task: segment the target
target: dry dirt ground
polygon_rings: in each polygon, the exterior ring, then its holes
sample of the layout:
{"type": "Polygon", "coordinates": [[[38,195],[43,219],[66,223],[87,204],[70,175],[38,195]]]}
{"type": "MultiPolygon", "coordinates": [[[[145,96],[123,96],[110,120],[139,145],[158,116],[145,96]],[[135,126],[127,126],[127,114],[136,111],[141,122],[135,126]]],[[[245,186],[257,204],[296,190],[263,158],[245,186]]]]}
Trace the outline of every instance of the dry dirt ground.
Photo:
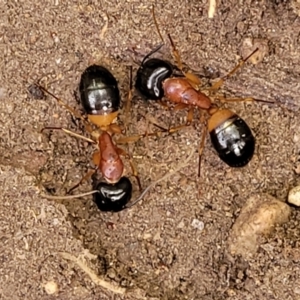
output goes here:
{"type": "MultiPolygon", "coordinates": [[[[231,228],[243,205],[250,195],[266,192],[284,201],[290,188],[299,184],[300,156],[299,80],[300,76],[300,31],[299,2],[286,0],[244,1],[219,1],[214,17],[208,20],[208,2],[199,0],[185,1],[173,0],[158,4],[151,0],[105,1],[1,1],[0,2],[1,19],[0,124],[0,180],[2,189],[0,207],[0,299],[300,299],[299,209],[294,208],[289,222],[278,228],[269,238],[264,240],[257,254],[249,261],[227,255],[226,241],[231,228]],[[125,100],[129,84],[128,68],[132,65],[135,73],[143,56],[160,43],[150,11],[152,4],[156,5],[157,20],[165,38],[167,32],[171,33],[186,65],[206,81],[223,74],[234,66],[242,54],[242,46],[246,38],[254,38],[267,47],[263,60],[255,65],[249,63],[224,85],[221,92],[233,97],[251,96],[276,102],[276,104],[250,103],[226,105],[242,116],[252,129],[257,141],[255,154],[251,162],[242,169],[229,168],[217,156],[208,139],[205,147],[200,180],[197,176],[197,149],[201,136],[202,128],[196,119],[191,127],[172,135],[145,139],[128,147],[137,165],[143,188],[184,163],[193,150],[192,159],[180,170],[167,179],[154,186],[139,204],[128,210],[115,214],[99,212],[90,197],[72,200],[51,201],[41,197],[40,193],[62,195],[88,170],[94,146],[59,132],[39,132],[45,126],[63,126],[83,134],[77,121],[50,97],[42,100],[35,99],[27,91],[28,86],[38,80],[73,107],[80,108],[73,95],[83,70],[92,63],[98,63],[110,68],[118,81],[125,100]],[[79,259],[98,276],[116,288],[115,292],[101,286],[96,279],[92,280],[77,262],[71,261],[62,252],[79,259]],[[51,282],[57,283],[57,290],[53,295],[49,289],[51,282]],[[118,293],[120,287],[126,289],[126,294],[118,293]]],[[[162,126],[181,124],[186,116],[186,111],[171,112],[158,105],[144,101],[135,93],[132,102],[131,116],[126,120],[122,114],[119,122],[128,121],[130,135],[146,130],[146,116],[152,116],[162,126]]],[[[172,61],[169,43],[156,56],[172,61]]],[[[86,182],[76,192],[90,191],[92,182],[86,182]]],[[[134,198],[139,194],[136,184],[134,198]]]]}

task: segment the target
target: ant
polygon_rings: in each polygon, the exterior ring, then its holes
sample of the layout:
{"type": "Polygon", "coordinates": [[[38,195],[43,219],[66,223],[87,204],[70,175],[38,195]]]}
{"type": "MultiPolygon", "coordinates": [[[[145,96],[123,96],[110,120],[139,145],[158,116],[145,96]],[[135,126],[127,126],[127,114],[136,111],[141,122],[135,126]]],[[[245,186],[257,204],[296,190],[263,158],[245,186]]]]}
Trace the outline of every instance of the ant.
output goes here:
{"type": "MultiPolygon", "coordinates": [[[[205,141],[206,132],[209,131],[213,146],[222,160],[231,167],[242,167],[248,164],[253,156],[255,148],[255,139],[247,123],[235,113],[228,109],[220,109],[212,102],[210,94],[218,89],[224,82],[229,77],[236,73],[236,71],[244,65],[248,59],[256,53],[259,49],[255,49],[249,56],[242,60],[225,76],[217,81],[206,91],[208,95],[199,90],[201,83],[199,78],[190,72],[184,73],[183,66],[180,55],[172,39],[170,34],[168,34],[172,49],[172,53],[177,63],[175,67],[170,63],[164,60],[150,57],[162,47],[164,43],[160,45],[155,49],[145,56],[137,72],[135,87],[140,93],[144,97],[149,100],[159,100],[164,97],[172,103],[178,105],[174,108],[180,109],[186,107],[190,108],[185,126],[180,126],[166,130],[170,133],[177,131],[181,128],[189,125],[193,118],[193,111],[195,107],[199,108],[202,112],[207,111],[209,115],[203,134],[201,143],[199,149],[199,157],[198,176],[200,176],[201,158],[205,141]],[[176,77],[174,74],[174,68],[181,70],[181,77],[176,77]]],[[[224,101],[248,101],[271,102],[252,98],[238,99],[227,99],[221,96],[216,96],[217,99],[224,101]]],[[[164,42],[157,23],[153,5],[152,12],[156,28],[161,39],[164,42]]]]}
{"type": "MultiPolygon", "coordinates": [[[[87,116],[88,121],[78,112],[66,104],[60,99],[40,85],[38,85],[39,88],[57,100],[57,102],[82,121],[85,128],[91,135],[92,139],[83,136],[62,127],[46,127],[41,130],[43,131],[47,129],[52,130],[61,130],[66,133],[98,145],[98,149],[93,155],[93,161],[96,167],[94,170],[90,170],[80,181],[67,192],[69,193],[79,186],[82,182],[93,176],[99,170],[102,175],[103,180],[93,182],[93,188],[98,192],[94,193],[94,201],[100,210],[105,211],[118,211],[123,210],[131,198],[132,192],[132,185],[129,179],[123,175],[124,171],[124,165],[120,155],[128,156],[133,175],[136,179],[140,190],[141,186],[137,172],[128,154],[122,149],[117,147],[112,140],[112,134],[122,132],[120,126],[115,123],[119,113],[120,103],[120,94],[117,81],[110,71],[103,66],[95,65],[91,65],[82,73],[79,85],[79,91],[81,104],[87,116]],[[93,130],[90,123],[96,126],[98,130],[93,130]]],[[[128,94],[128,102],[130,101],[132,85],[132,69],[130,69],[130,90],[128,94]]]]}

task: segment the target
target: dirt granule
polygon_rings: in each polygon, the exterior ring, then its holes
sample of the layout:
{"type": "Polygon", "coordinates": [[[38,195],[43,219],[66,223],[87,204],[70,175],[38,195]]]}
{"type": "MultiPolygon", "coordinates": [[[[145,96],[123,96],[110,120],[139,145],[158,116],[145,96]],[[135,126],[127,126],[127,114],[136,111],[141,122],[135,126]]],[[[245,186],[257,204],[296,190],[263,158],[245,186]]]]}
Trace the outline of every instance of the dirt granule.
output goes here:
{"type": "MultiPolygon", "coordinates": [[[[214,17],[208,19],[208,1],[164,1],[163,5],[150,1],[61,1],[42,2],[24,1],[4,1],[0,2],[1,20],[0,30],[2,59],[0,94],[0,181],[2,188],[0,207],[0,237],[0,299],[253,299],[300,299],[299,234],[299,211],[294,208],[289,222],[264,241],[256,256],[248,262],[226,255],[226,240],[231,227],[246,200],[255,193],[268,193],[282,200],[286,199],[289,189],[299,183],[300,117],[299,119],[300,29],[298,1],[218,1],[214,17]],[[159,183],[146,195],[143,201],[131,209],[116,214],[99,212],[90,197],[60,202],[47,201],[39,196],[39,191],[61,195],[82,177],[89,167],[93,148],[85,142],[59,132],[40,132],[44,126],[62,126],[86,135],[75,119],[50,97],[45,98],[30,94],[28,88],[37,80],[71,106],[80,109],[74,96],[82,70],[94,62],[109,68],[117,79],[125,102],[129,84],[129,66],[133,66],[135,73],[143,57],[161,42],[155,28],[151,12],[154,3],[157,19],[164,37],[170,32],[187,67],[200,76],[204,83],[231,70],[242,54],[245,39],[254,39],[263,43],[267,50],[261,62],[255,65],[248,63],[234,76],[227,81],[221,91],[228,97],[252,97],[276,102],[272,104],[254,102],[225,104],[247,122],[256,138],[257,147],[252,161],[242,169],[229,168],[217,156],[208,139],[205,147],[200,180],[197,176],[198,148],[203,129],[196,116],[193,125],[175,134],[142,140],[127,148],[134,158],[144,188],[186,160],[192,149],[195,153],[189,165],[167,180],[159,183]],[[116,294],[96,284],[75,263],[60,256],[58,252],[66,252],[82,259],[96,275],[114,285],[127,290],[129,295],[116,294]]],[[[151,116],[163,127],[181,124],[185,121],[186,111],[171,112],[158,105],[144,101],[135,92],[132,102],[130,121],[121,114],[120,123],[128,122],[130,135],[146,130],[146,116],[151,116]]],[[[167,42],[156,56],[174,61],[167,42]]],[[[79,187],[78,192],[91,190],[89,182],[79,187]]],[[[140,194],[135,185],[135,196],[140,194]]]]}

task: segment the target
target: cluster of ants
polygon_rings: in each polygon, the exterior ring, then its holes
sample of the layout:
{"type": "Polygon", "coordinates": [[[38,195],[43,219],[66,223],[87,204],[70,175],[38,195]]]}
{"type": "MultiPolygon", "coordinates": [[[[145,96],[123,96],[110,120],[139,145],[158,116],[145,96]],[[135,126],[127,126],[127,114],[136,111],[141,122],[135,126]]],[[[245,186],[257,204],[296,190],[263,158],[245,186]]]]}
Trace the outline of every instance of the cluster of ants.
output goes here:
{"type": "MultiPolygon", "coordinates": [[[[243,119],[229,109],[219,109],[212,101],[212,97],[226,79],[234,74],[258,49],[254,50],[247,58],[241,60],[232,71],[205,90],[200,91],[201,84],[200,80],[196,75],[189,72],[184,72],[180,56],[170,35],[168,35],[172,48],[173,55],[176,61],[176,67],[168,61],[150,57],[165,44],[160,45],[144,58],[137,72],[135,83],[135,88],[145,99],[158,101],[164,98],[179,109],[189,108],[186,127],[192,121],[194,108],[198,108],[201,113],[207,112],[209,116],[202,137],[199,149],[199,164],[198,173],[200,177],[200,170],[201,158],[206,136],[208,130],[214,148],[221,159],[231,167],[243,167],[251,160],[255,149],[255,139],[249,127],[243,119]],[[180,75],[175,74],[175,69],[180,71],[180,75]]],[[[122,129],[116,122],[120,108],[120,94],[117,81],[110,71],[101,65],[91,65],[82,73],[79,86],[80,100],[86,116],[83,116],[47,90],[41,86],[38,87],[53,97],[76,117],[81,119],[85,128],[91,135],[90,139],[60,127],[47,127],[43,129],[58,129],[75,136],[86,140],[97,145],[98,149],[93,156],[93,161],[96,167],[82,178],[70,191],[75,189],[80,184],[95,174],[99,172],[102,178],[93,184],[93,191],[85,194],[93,194],[94,201],[100,210],[116,212],[132,206],[140,200],[143,194],[133,202],[130,202],[132,195],[132,183],[124,174],[124,165],[120,155],[129,155],[122,149],[118,148],[112,139],[112,134],[121,133],[122,129]],[[98,129],[93,130],[92,125],[98,129]]],[[[141,191],[141,184],[132,160],[129,159],[133,175],[137,179],[138,185],[141,191]]],[[[229,101],[257,100],[252,98],[242,99],[226,99],[221,96],[214,96],[220,100],[229,101]]],[[[146,135],[139,135],[133,139],[129,137],[125,141],[130,142],[146,135]]],[[[182,126],[166,130],[170,133],[179,130],[182,126]]],[[[153,10],[154,20],[159,34],[163,42],[163,40],[157,24],[153,10]]],[[[147,136],[157,134],[148,132],[147,136]]],[[[132,70],[131,68],[130,83],[132,78],[132,70]]],[[[130,92],[128,98],[132,97],[130,92]]]]}

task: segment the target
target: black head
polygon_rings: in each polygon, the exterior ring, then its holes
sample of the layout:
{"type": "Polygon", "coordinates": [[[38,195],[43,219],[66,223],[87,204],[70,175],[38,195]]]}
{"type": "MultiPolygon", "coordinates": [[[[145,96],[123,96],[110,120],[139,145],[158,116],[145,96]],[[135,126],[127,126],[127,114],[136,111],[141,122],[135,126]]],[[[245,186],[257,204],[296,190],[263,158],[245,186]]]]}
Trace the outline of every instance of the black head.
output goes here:
{"type": "Polygon", "coordinates": [[[120,95],[117,81],[111,73],[105,67],[96,65],[92,65],[87,68],[82,74],[79,86],[80,97],[81,103],[86,113],[92,115],[103,115],[111,113],[118,110],[120,105],[120,95]]]}
{"type": "Polygon", "coordinates": [[[99,191],[99,193],[94,194],[93,199],[96,204],[101,211],[111,211],[116,212],[120,211],[125,208],[125,206],[131,198],[132,194],[132,185],[130,181],[127,177],[123,177],[115,184],[111,184],[104,182],[97,183],[94,187],[94,189],[99,191]]]}
{"type": "Polygon", "coordinates": [[[137,72],[135,87],[146,99],[151,100],[159,100],[164,96],[164,92],[162,84],[164,80],[172,76],[173,70],[173,66],[167,61],[155,58],[144,61],[137,72]]]}

